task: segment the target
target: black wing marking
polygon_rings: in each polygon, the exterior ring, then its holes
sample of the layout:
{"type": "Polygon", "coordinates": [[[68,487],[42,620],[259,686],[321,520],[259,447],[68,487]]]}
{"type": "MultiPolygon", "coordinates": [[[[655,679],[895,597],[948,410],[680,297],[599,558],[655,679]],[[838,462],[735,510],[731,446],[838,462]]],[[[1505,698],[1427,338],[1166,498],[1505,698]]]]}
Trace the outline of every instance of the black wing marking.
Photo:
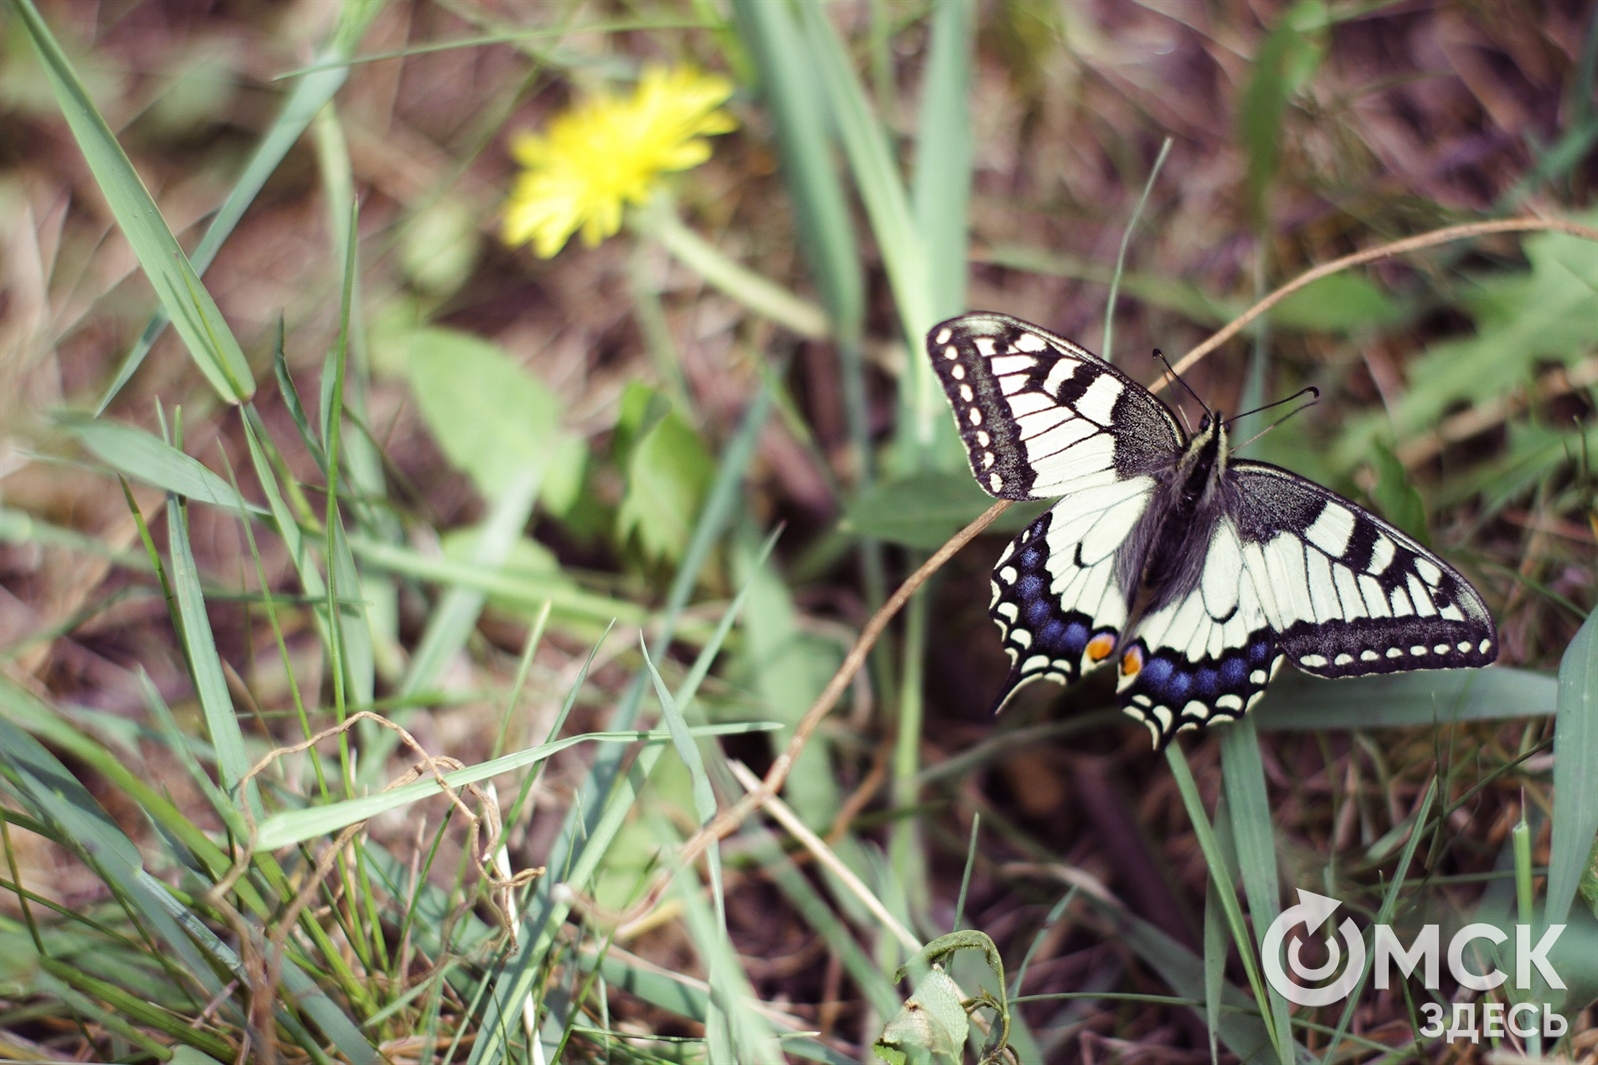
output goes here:
{"type": "Polygon", "coordinates": [[[1272,624],[1273,593],[1247,565],[1244,542],[1231,518],[1222,516],[1211,533],[1198,584],[1184,596],[1139,620],[1132,640],[1122,649],[1117,687],[1122,709],[1148,726],[1158,748],[1163,748],[1177,732],[1241,716],[1258,701],[1283,659],[1272,624]]]}
{"type": "Polygon", "coordinates": [[[1110,364],[1068,340],[1003,314],[977,313],[952,318],[934,327],[927,336],[928,352],[951,405],[977,482],[992,496],[1009,499],[1052,498],[1168,467],[1186,439],[1168,409],[1151,393],[1110,364]]]}
{"type": "Polygon", "coordinates": [[[1116,552],[1149,503],[1155,483],[1152,477],[1143,476],[1083,490],[1040,516],[1009,545],[994,568],[990,614],[999,626],[1013,668],[994,708],[1002,707],[1016,689],[1042,677],[1068,684],[1112,657],[1128,614],[1128,597],[1116,580],[1116,552]]]}
{"type": "Polygon", "coordinates": [[[1429,550],[1381,519],[1324,487],[1282,469],[1262,463],[1234,462],[1226,477],[1227,509],[1242,538],[1244,565],[1254,582],[1270,592],[1269,618],[1283,652],[1301,670],[1321,677],[1347,677],[1418,669],[1485,666],[1497,659],[1497,630],[1480,595],[1467,579],[1429,550]]]}

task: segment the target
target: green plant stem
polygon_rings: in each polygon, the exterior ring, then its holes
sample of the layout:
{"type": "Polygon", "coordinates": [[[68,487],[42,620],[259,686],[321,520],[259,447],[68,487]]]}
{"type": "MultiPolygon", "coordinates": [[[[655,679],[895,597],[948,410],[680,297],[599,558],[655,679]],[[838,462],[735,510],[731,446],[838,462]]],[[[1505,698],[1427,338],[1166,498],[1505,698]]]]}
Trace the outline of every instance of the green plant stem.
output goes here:
{"type": "Polygon", "coordinates": [[[827,316],[818,306],[797,296],[761,275],[734,261],[713,245],[690,230],[677,215],[670,201],[664,197],[658,197],[649,204],[629,215],[637,231],[658,241],[675,257],[711,285],[756,313],[804,337],[821,340],[831,334],[827,316]]]}

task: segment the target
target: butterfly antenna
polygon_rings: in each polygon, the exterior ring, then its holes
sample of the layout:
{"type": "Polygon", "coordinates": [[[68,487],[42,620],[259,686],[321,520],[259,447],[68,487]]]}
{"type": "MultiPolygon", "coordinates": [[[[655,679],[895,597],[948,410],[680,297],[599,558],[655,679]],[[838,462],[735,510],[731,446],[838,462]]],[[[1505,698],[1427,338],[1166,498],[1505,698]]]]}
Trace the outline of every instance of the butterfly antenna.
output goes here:
{"type": "Polygon", "coordinates": [[[1310,403],[1292,412],[1284,417],[1290,417],[1302,410],[1314,405],[1318,401],[1320,393],[1317,387],[1313,386],[1306,387],[1287,397],[1233,416],[1226,422],[1229,426],[1242,418],[1253,415],[1296,400],[1306,394],[1310,394],[1312,398],[1310,403]]]}
{"type": "Polygon", "coordinates": [[[1291,410],[1245,441],[1237,445],[1233,450],[1239,450],[1251,444],[1293,416],[1313,406],[1318,402],[1320,394],[1316,386],[1306,386],[1305,388],[1285,398],[1236,416],[1228,421],[1228,426],[1243,417],[1264,411],[1293,401],[1307,394],[1311,397],[1308,402],[1291,410]]]}
{"type": "MultiPolygon", "coordinates": [[[[1175,380],[1200,406],[1208,414],[1212,413],[1209,407],[1175,370],[1167,358],[1160,349],[1156,348],[1152,352],[1155,358],[1164,363],[1169,377],[1175,380]]],[[[1188,431],[1191,435],[1191,426],[1187,424],[1187,417],[1184,410],[1178,406],[1179,412],[1188,431]]]]}

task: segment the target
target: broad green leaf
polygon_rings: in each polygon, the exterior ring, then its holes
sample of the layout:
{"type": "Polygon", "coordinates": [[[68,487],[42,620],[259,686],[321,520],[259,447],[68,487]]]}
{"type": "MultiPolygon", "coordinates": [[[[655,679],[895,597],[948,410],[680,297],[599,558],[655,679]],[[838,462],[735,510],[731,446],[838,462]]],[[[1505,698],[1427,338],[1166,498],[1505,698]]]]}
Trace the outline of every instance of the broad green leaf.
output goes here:
{"type": "Polygon", "coordinates": [[[963,1049],[969,1028],[969,1020],[963,1007],[959,988],[941,968],[934,967],[924,977],[896,1016],[889,1020],[873,1047],[874,1055],[892,1065],[960,1065],[963,1059],[963,1049]]]}
{"type": "Polygon", "coordinates": [[[1598,625],[1590,615],[1562,657],[1558,682],[1558,712],[1555,720],[1552,835],[1548,870],[1546,922],[1563,923],[1576,894],[1577,887],[1588,868],[1598,830],[1598,625]]]}
{"type": "Polygon", "coordinates": [[[1373,445],[1371,452],[1371,464],[1377,476],[1371,491],[1371,497],[1379,513],[1394,525],[1426,545],[1430,544],[1424,502],[1410,480],[1406,469],[1390,448],[1379,442],[1373,445]]]}
{"type": "MultiPolygon", "coordinates": [[[[715,465],[698,433],[675,411],[664,408],[657,417],[633,421],[634,437],[625,464],[627,484],[617,515],[617,535],[625,541],[635,536],[647,558],[681,560],[688,545],[689,535],[713,477],[715,465]]],[[[624,422],[629,410],[636,410],[641,396],[647,401],[650,395],[635,387],[624,401],[624,422]]]]}
{"type": "Polygon", "coordinates": [[[1282,135],[1282,121],[1289,100],[1308,80],[1318,67],[1325,50],[1326,5],[1320,0],[1299,0],[1279,16],[1255,58],[1239,107],[1239,134],[1247,153],[1246,202],[1258,225],[1266,218],[1265,196],[1277,169],[1282,135]]]}
{"type": "Polygon", "coordinates": [[[68,124],[117,222],[199,369],[224,400],[234,404],[248,398],[254,391],[252,374],[237,341],[191,263],[166,224],[150,194],[34,4],[31,0],[17,0],[16,7],[68,124]]]}
{"type": "Polygon", "coordinates": [[[469,277],[481,254],[482,239],[477,226],[478,219],[462,199],[446,197],[436,201],[410,220],[402,231],[399,247],[399,262],[407,277],[421,290],[440,297],[457,292],[469,277]]]}
{"type": "Polygon", "coordinates": [[[402,351],[402,363],[427,425],[451,463],[466,472],[485,499],[498,499],[530,468],[543,471],[542,496],[557,513],[568,507],[581,488],[582,444],[561,431],[561,400],[498,345],[450,328],[426,327],[382,339],[383,344],[402,351]]]}
{"type": "Polygon", "coordinates": [[[1346,271],[1319,279],[1285,299],[1268,313],[1272,325],[1290,329],[1335,332],[1349,332],[1393,324],[1404,316],[1404,309],[1363,276],[1346,271]]]}
{"type": "MultiPolygon", "coordinates": [[[[1548,362],[1570,366],[1590,355],[1593,336],[1598,335],[1598,244],[1562,233],[1538,233],[1523,242],[1530,270],[1501,272],[1476,279],[1474,288],[1463,293],[1460,302],[1475,321],[1476,335],[1439,342],[1405,366],[1410,388],[1394,409],[1392,425],[1399,441],[1434,430],[1446,411],[1462,402],[1479,403],[1497,399],[1528,382],[1548,362]]],[[[1574,215],[1574,220],[1590,225],[1598,220],[1598,212],[1574,215]]]]}
{"type": "MultiPolygon", "coordinates": [[[[843,530],[910,547],[934,550],[991,506],[994,500],[982,492],[967,470],[951,473],[926,471],[876,484],[863,493],[847,508],[843,530]]],[[[1018,531],[1039,515],[1048,504],[1023,504],[1012,507],[991,525],[991,532],[1018,531]]]]}

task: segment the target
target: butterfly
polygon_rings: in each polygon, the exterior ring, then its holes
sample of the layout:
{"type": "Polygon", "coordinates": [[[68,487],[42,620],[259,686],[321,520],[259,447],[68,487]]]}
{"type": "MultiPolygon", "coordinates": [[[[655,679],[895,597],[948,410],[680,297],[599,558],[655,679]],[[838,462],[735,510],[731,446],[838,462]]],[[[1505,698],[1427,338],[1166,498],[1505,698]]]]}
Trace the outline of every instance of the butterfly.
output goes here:
{"type": "Polygon", "coordinates": [[[1258,701],[1285,658],[1311,675],[1336,678],[1410,670],[1488,665],[1497,657],[1496,629],[1480,594],[1459,572],[1412,538],[1348,499],[1280,467],[1231,457],[1226,420],[1210,411],[1190,437],[1163,402],[1116,367],[1062,337],[1004,314],[970,313],[940,323],[927,334],[928,352],[954,413],[975,476],[985,492],[1007,500],[1062,497],[1007,546],[993,571],[990,611],[1012,663],[997,709],[1019,688],[1041,677],[1068,684],[1113,659],[1120,707],[1149,728],[1159,749],[1180,731],[1240,717],[1258,701]]]}

